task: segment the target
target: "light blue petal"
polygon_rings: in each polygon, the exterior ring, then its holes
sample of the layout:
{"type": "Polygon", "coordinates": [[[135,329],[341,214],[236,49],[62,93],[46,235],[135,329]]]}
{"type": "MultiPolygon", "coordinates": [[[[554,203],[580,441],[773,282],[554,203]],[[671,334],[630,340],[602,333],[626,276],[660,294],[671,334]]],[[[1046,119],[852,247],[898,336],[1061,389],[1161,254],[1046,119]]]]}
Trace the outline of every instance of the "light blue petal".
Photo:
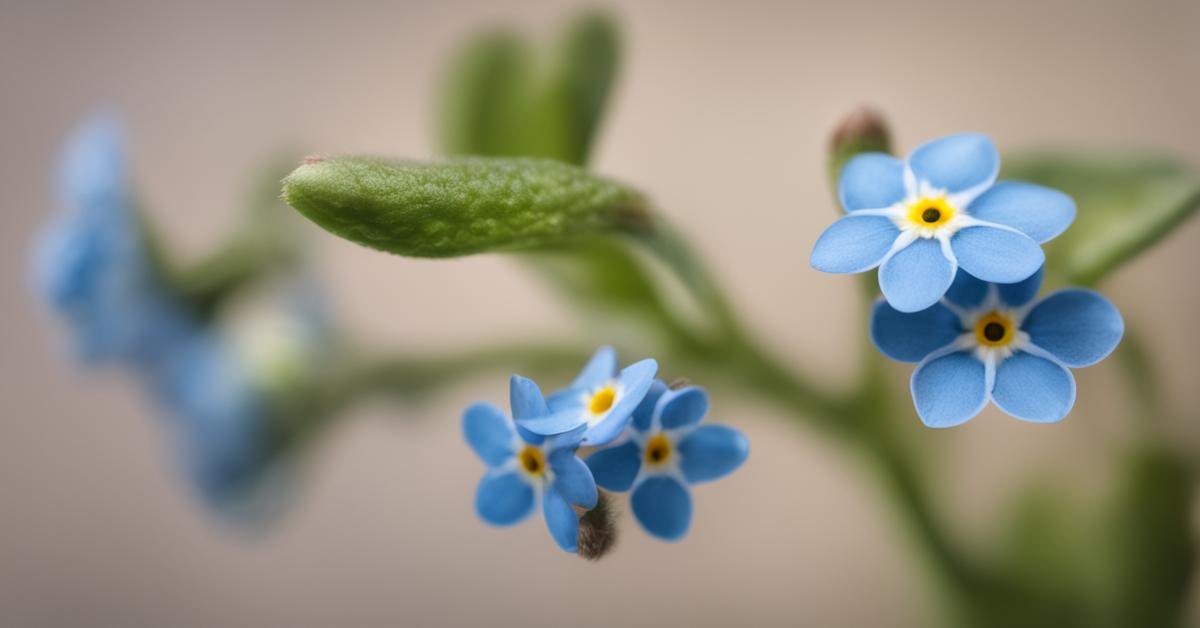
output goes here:
{"type": "Polygon", "coordinates": [[[740,432],[724,425],[703,425],[692,431],[677,444],[678,453],[681,457],[681,469],[686,480],[692,484],[716,480],[734,471],[745,461],[749,453],[748,439],[740,432]]]}
{"type": "Polygon", "coordinates": [[[1017,418],[1028,421],[1046,423],[1059,421],[1069,412],[1075,402],[1076,390],[1074,378],[1068,370],[1050,360],[1023,352],[1017,352],[997,366],[995,386],[991,396],[1000,409],[1017,418]]]}
{"type": "Polygon", "coordinates": [[[659,414],[661,429],[668,430],[675,429],[699,423],[707,413],[709,405],[707,393],[701,388],[696,386],[689,386],[678,390],[668,391],[659,401],[655,411],[659,414]]]}
{"type": "Polygon", "coordinates": [[[881,299],[875,303],[870,320],[870,336],[876,347],[885,355],[892,359],[904,362],[918,362],[934,351],[950,344],[962,333],[959,317],[948,308],[939,303],[919,312],[911,313],[901,313],[881,299]]]}
{"type": "Polygon", "coordinates": [[[530,379],[514,374],[510,379],[510,403],[513,419],[519,422],[529,419],[536,419],[548,416],[550,412],[538,385],[530,379]]]}
{"type": "Polygon", "coordinates": [[[659,400],[669,389],[667,385],[660,380],[654,380],[647,394],[634,411],[632,424],[635,429],[641,432],[647,431],[651,426],[653,414],[659,400]]]}
{"type": "Polygon", "coordinates": [[[514,425],[516,432],[525,443],[530,445],[539,446],[546,440],[546,436],[532,432],[518,424],[514,425]]]}
{"type": "Polygon", "coordinates": [[[966,133],[946,137],[931,141],[915,149],[908,157],[908,163],[918,181],[924,181],[936,188],[956,193],[992,183],[998,174],[1000,157],[993,143],[984,134],[966,133]]]}
{"type": "Polygon", "coordinates": [[[1015,283],[1027,279],[1041,267],[1045,259],[1041,247],[1027,236],[1019,232],[987,226],[971,226],[958,231],[951,239],[951,247],[961,268],[981,280],[993,283],[1015,283]]]}
{"type": "Polygon", "coordinates": [[[632,414],[648,393],[653,383],[658,366],[654,359],[644,359],[623,369],[619,376],[619,383],[622,393],[620,397],[604,419],[592,427],[584,434],[583,445],[596,446],[606,444],[619,436],[630,423],[632,414]]]}
{"type": "Polygon", "coordinates": [[[578,390],[588,390],[602,385],[614,377],[617,371],[617,361],[615,350],[610,346],[604,346],[598,349],[578,376],[571,385],[570,388],[578,390]]]}
{"type": "Polygon", "coordinates": [[[1033,184],[1013,181],[1003,181],[993,186],[969,205],[968,213],[978,219],[1008,226],[1017,229],[1040,244],[1059,236],[1074,220],[1076,209],[1073,199],[1060,191],[1033,184]]]}
{"type": "Polygon", "coordinates": [[[669,476],[652,476],[647,478],[634,488],[631,498],[631,507],[636,519],[649,534],[661,539],[671,541],[681,539],[686,533],[689,527],[692,515],[692,502],[687,488],[669,476]]]}
{"type": "Polygon", "coordinates": [[[1009,284],[997,284],[1000,300],[1009,307],[1020,307],[1032,301],[1040,289],[1043,280],[1044,266],[1031,276],[1020,282],[1009,284]]]}
{"type": "Polygon", "coordinates": [[[956,270],[955,264],[944,256],[939,242],[934,239],[918,239],[885,261],[879,272],[879,283],[885,299],[892,307],[901,312],[917,312],[930,307],[939,301],[953,282],[956,270]]]}
{"type": "Polygon", "coordinates": [[[554,490],[547,490],[543,497],[543,510],[548,529],[552,537],[560,548],[567,552],[578,552],[578,517],[574,510],[564,497],[554,490]]]}
{"type": "Polygon", "coordinates": [[[69,207],[108,204],[123,205],[128,203],[128,176],[124,134],[121,124],[114,115],[103,113],[91,117],[73,133],[64,150],[59,177],[62,202],[69,207]]]}
{"type": "Polygon", "coordinates": [[[844,165],[839,179],[838,192],[842,207],[848,212],[864,209],[886,208],[905,199],[906,193],[904,182],[904,163],[892,156],[884,153],[863,153],[852,158],[844,165]]]}
{"type": "Polygon", "coordinates": [[[597,451],[588,456],[586,463],[591,470],[595,481],[599,486],[608,490],[621,492],[629,490],[640,469],[642,457],[641,448],[634,442],[630,441],[620,445],[597,451]]]}
{"type": "Polygon", "coordinates": [[[596,486],[593,476],[587,465],[576,456],[574,452],[568,449],[559,449],[551,454],[548,462],[555,474],[552,489],[562,495],[569,503],[578,505],[588,509],[595,507],[598,498],[596,486]]]}
{"type": "Polygon", "coordinates": [[[985,369],[983,363],[967,352],[956,352],[934,357],[919,365],[912,375],[910,388],[918,414],[925,425],[935,428],[942,428],[960,425],[977,415],[987,403],[987,393],[985,386],[985,369]]]}
{"type": "Polygon", "coordinates": [[[1119,311],[1103,296],[1093,291],[1082,289],[1067,289],[1050,294],[1032,308],[1022,325],[1022,329],[1028,333],[1032,342],[1039,347],[1049,352],[1066,365],[1075,368],[1089,366],[1100,361],[1115,349],[1123,335],[1124,323],[1119,311]]]}
{"type": "MultiPolygon", "coordinates": [[[[531,435],[541,439],[546,443],[546,451],[553,452],[563,449],[574,451],[580,446],[584,432],[586,431],[586,424],[582,423],[575,428],[562,433],[556,434],[549,436],[542,436],[534,433],[530,433],[531,435]]],[[[518,430],[522,429],[518,426],[518,430]]]]}
{"type": "Polygon", "coordinates": [[[900,232],[889,217],[851,214],[840,218],[824,231],[815,244],[810,259],[811,266],[817,270],[830,273],[858,273],[876,267],[888,253],[900,232]]]}
{"type": "Polygon", "coordinates": [[[532,487],[520,478],[518,471],[506,471],[508,472],[486,474],[479,483],[475,500],[476,510],[481,519],[490,524],[500,526],[512,525],[522,520],[532,512],[534,501],[534,492],[532,487]]]}
{"type": "Polygon", "coordinates": [[[959,268],[952,284],[946,293],[945,298],[950,302],[965,308],[974,308],[982,303],[988,292],[988,284],[982,281],[959,268]]]}
{"type": "Polygon", "coordinates": [[[554,436],[571,433],[586,425],[586,421],[578,410],[570,409],[537,418],[517,421],[517,426],[535,435],[548,436],[554,436]]]}
{"type": "Polygon", "coordinates": [[[545,398],[546,403],[551,413],[557,412],[569,409],[574,409],[582,411],[584,404],[584,391],[573,387],[569,387],[553,392],[545,398]]]}
{"type": "Polygon", "coordinates": [[[509,418],[498,408],[491,404],[480,402],[469,406],[463,415],[463,431],[466,441],[481,459],[490,467],[498,466],[513,456],[514,433],[509,418]]]}

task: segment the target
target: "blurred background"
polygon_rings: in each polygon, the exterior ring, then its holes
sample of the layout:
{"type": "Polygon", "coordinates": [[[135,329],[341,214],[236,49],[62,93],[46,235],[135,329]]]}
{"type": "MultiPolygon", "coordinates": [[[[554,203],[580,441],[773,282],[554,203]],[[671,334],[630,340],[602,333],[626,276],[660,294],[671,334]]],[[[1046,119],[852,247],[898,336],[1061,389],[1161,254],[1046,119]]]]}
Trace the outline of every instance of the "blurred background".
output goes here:
{"type": "MultiPolygon", "coordinates": [[[[460,410],[473,399],[507,403],[507,373],[475,378],[417,407],[361,406],[323,443],[296,502],[278,526],[252,534],[208,517],[181,485],[150,404],[118,373],[79,369],[28,287],[30,238],[55,207],[52,179],[61,140],[96,105],[109,105],[125,115],[138,194],[180,254],[200,255],[229,232],[263,162],[278,154],[363,152],[422,158],[434,155],[437,75],[463,38],[498,21],[546,38],[579,7],[576,3],[515,1],[379,2],[0,2],[0,197],[3,201],[0,382],[0,624],[7,626],[613,626],[791,626],[919,626],[931,623],[928,577],[862,462],[769,408],[738,398],[715,398],[713,417],[746,430],[754,453],[733,479],[698,489],[693,532],[677,545],[651,542],[625,513],[619,551],[593,565],[553,549],[539,521],[497,532],[476,519],[470,502],[482,467],[460,440],[460,410]]],[[[850,108],[870,102],[888,115],[901,153],[928,138],[961,131],[985,131],[1005,149],[1060,145],[1159,148],[1200,169],[1196,102],[1200,102],[1200,3],[1184,0],[984,3],[852,1],[833,3],[611,2],[624,32],[623,72],[592,163],[596,170],[642,187],[702,250],[751,326],[786,358],[818,368],[833,386],[845,383],[855,367],[854,283],[808,268],[810,245],[835,214],[824,175],[829,130],[850,108]]],[[[404,349],[463,348],[501,336],[571,335],[579,324],[571,311],[510,259],[491,255],[442,262],[403,259],[368,250],[308,228],[338,317],[360,336],[404,349]]],[[[1104,463],[1140,419],[1110,361],[1077,373],[1080,400],[1067,421],[1035,428],[990,409],[963,428],[921,432],[943,457],[937,489],[964,538],[991,536],[1014,487],[1037,473],[1084,497],[1108,489],[1104,463]]],[[[1130,322],[1141,328],[1162,371],[1172,439],[1200,445],[1200,394],[1196,382],[1199,222],[1192,220],[1103,286],[1130,322]]],[[[1200,626],[1200,588],[1193,584],[1190,620],[1200,626]]]]}

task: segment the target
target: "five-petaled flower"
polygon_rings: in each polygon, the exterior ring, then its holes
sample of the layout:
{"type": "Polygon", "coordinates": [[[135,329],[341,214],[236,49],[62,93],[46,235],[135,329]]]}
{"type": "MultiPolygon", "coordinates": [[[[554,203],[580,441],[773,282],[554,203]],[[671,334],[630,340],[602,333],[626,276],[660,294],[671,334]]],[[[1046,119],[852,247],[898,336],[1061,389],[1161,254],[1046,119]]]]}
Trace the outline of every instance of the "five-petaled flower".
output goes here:
{"type": "Polygon", "coordinates": [[[1039,245],[1061,234],[1075,218],[1075,204],[1070,197],[1058,191],[1029,183],[1006,181],[995,183],[1001,160],[992,142],[981,134],[962,134],[936,139],[917,148],[903,161],[882,153],[864,153],[848,161],[841,174],[838,193],[845,215],[824,231],[814,246],[810,264],[818,270],[835,273],[859,273],[879,267],[879,285],[888,303],[900,312],[917,312],[932,306],[946,293],[960,268],[985,281],[1012,284],[1030,277],[1042,264],[1045,257],[1039,245]]]}
{"type": "Polygon", "coordinates": [[[611,442],[627,428],[634,410],[646,395],[655,377],[658,366],[654,359],[644,359],[618,371],[615,351],[610,347],[602,347],[593,356],[576,379],[566,388],[551,394],[546,400],[550,411],[549,415],[524,419],[517,417],[518,424],[536,434],[555,435],[585,426],[581,443],[586,446],[599,446],[611,442]]]}
{"type": "MultiPolygon", "coordinates": [[[[487,403],[475,403],[464,412],[463,429],[467,441],[488,468],[478,487],[475,502],[476,511],[483,520],[497,526],[512,525],[526,518],[540,499],[549,532],[558,546],[568,552],[577,552],[579,523],[573,504],[589,510],[597,505],[598,495],[591,471],[575,454],[585,428],[581,426],[564,433],[548,437],[536,434],[522,428],[495,406],[487,403]]],[[[510,383],[510,401],[514,418],[519,422],[524,418],[544,417],[551,413],[535,383],[514,374],[510,383]]]]}
{"type": "Polygon", "coordinates": [[[634,414],[627,442],[591,454],[586,460],[599,486],[612,491],[626,491],[632,489],[631,504],[634,517],[649,534],[665,540],[678,540],[687,533],[692,516],[692,503],[688,486],[721,478],[739,467],[749,454],[748,440],[739,432],[721,425],[700,425],[708,409],[708,395],[700,388],[692,386],[671,391],[660,381],[656,381],[634,414]]]}
{"type": "Polygon", "coordinates": [[[870,337],[881,352],[895,360],[919,363],[911,378],[911,391],[919,417],[929,427],[949,427],[961,424],[976,416],[991,399],[1003,411],[1019,419],[1046,423],[1061,420],[1074,404],[1077,385],[1069,369],[1095,365],[1115,349],[1123,334],[1123,321],[1117,309],[1099,293],[1082,289],[1063,289],[1034,301],[1043,276],[1040,270],[1024,281],[1012,284],[986,283],[961,271],[941,302],[917,313],[903,313],[880,299],[871,314],[870,337]]]}

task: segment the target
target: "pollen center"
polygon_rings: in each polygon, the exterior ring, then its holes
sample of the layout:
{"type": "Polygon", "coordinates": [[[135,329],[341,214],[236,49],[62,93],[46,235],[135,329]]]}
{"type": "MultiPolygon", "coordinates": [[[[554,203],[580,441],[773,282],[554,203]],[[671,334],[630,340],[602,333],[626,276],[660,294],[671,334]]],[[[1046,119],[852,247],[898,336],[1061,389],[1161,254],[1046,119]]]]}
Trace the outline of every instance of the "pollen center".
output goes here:
{"type": "Polygon", "coordinates": [[[975,336],[978,343],[983,346],[990,347],[1000,347],[1009,344],[1014,338],[1012,321],[1006,316],[998,312],[991,312],[978,320],[975,326],[975,336]]]}
{"type": "Polygon", "coordinates": [[[908,219],[911,224],[922,229],[935,229],[944,225],[952,219],[955,214],[955,210],[949,203],[945,197],[922,198],[911,204],[908,209],[908,219]]]}
{"type": "Polygon", "coordinates": [[[647,441],[644,454],[646,463],[650,465],[660,465],[665,463],[670,457],[672,449],[669,441],[665,435],[660,433],[654,436],[647,441]]]}
{"type": "Polygon", "coordinates": [[[589,411],[593,414],[601,414],[608,411],[613,405],[615,400],[616,392],[612,386],[607,386],[594,393],[589,403],[589,411]]]}
{"type": "Polygon", "coordinates": [[[545,462],[543,454],[540,448],[533,446],[525,446],[521,451],[518,457],[522,469],[527,473],[534,476],[540,476],[544,474],[545,468],[545,462]]]}

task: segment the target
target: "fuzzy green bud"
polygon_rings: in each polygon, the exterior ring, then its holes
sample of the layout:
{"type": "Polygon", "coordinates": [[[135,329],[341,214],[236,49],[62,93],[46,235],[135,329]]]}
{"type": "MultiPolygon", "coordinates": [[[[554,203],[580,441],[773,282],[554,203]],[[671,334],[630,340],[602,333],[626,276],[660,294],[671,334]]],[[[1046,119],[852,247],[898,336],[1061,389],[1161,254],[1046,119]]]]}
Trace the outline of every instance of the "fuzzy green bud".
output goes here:
{"type": "Polygon", "coordinates": [[[585,236],[614,231],[643,229],[651,222],[642,197],[630,188],[591,174],[582,168],[548,159],[465,157],[436,162],[399,161],[373,157],[310,158],[283,181],[283,199],[318,225],[336,235],[365,246],[405,256],[437,258],[468,255],[482,252],[531,250],[566,244],[585,236]]]}

